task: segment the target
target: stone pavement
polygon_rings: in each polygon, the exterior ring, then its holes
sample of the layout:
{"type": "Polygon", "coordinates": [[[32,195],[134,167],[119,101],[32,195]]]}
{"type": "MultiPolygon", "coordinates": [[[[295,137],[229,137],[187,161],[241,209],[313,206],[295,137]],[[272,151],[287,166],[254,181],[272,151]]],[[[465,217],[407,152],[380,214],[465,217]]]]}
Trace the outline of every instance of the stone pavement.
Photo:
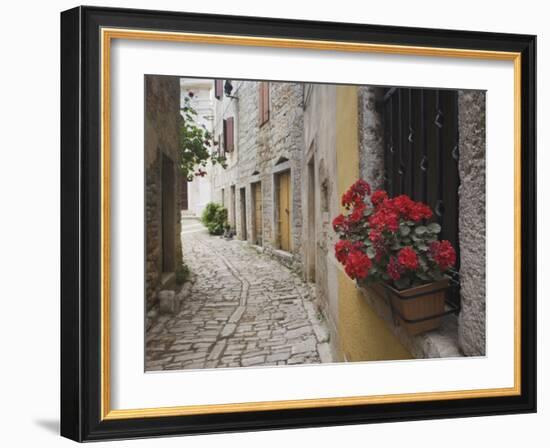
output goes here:
{"type": "Polygon", "coordinates": [[[314,298],[308,286],[294,273],[273,259],[241,241],[210,236],[198,220],[183,219],[182,224],[182,242],[184,259],[193,274],[190,292],[180,305],[177,315],[159,315],[153,318],[152,325],[146,335],[146,370],[193,369],[227,367],[269,366],[327,362],[333,361],[327,328],[314,303],[314,298]]]}

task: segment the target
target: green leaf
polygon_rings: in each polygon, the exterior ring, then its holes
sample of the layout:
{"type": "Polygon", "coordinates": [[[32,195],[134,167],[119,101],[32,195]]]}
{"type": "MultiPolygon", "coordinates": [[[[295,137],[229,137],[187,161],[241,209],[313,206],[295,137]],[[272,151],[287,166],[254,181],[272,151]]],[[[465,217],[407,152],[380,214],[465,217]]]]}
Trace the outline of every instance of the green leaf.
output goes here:
{"type": "Polygon", "coordinates": [[[371,246],[369,246],[366,251],[367,255],[370,259],[372,259],[374,258],[376,254],[376,250],[371,246]]]}
{"type": "Polygon", "coordinates": [[[403,277],[399,279],[394,281],[395,286],[400,290],[405,289],[409,287],[411,283],[410,279],[407,277],[403,277]]]}
{"type": "Polygon", "coordinates": [[[441,231],[441,227],[438,223],[434,222],[432,222],[427,226],[427,230],[431,233],[437,234],[438,233],[441,231]]]}
{"type": "Polygon", "coordinates": [[[421,241],[417,243],[416,246],[419,250],[426,251],[428,250],[428,246],[423,242],[421,241]]]}
{"type": "Polygon", "coordinates": [[[417,276],[421,279],[425,281],[427,281],[431,280],[430,276],[425,273],[421,272],[417,272],[417,276]]]}
{"type": "Polygon", "coordinates": [[[399,228],[401,236],[406,236],[410,234],[411,230],[409,226],[405,225],[400,225],[400,228],[399,228]]]}
{"type": "Polygon", "coordinates": [[[418,235],[422,235],[424,234],[428,231],[427,227],[423,226],[419,226],[415,228],[415,233],[418,235]]]}

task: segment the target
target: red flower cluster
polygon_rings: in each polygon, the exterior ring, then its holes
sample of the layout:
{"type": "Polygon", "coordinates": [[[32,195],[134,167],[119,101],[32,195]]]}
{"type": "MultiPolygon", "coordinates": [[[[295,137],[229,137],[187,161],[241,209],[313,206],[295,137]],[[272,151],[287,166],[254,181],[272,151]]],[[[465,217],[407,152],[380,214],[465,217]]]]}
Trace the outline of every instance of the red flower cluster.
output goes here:
{"type": "Polygon", "coordinates": [[[340,240],[336,243],[335,248],[335,255],[337,259],[340,263],[345,264],[347,257],[353,246],[353,243],[349,240],[340,240]]]}
{"type": "Polygon", "coordinates": [[[334,218],[334,219],[332,223],[334,231],[337,232],[346,231],[348,228],[346,217],[341,214],[334,218]]]}
{"type": "Polygon", "coordinates": [[[414,270],[418,269],[419,263],[417,254],[413,248],[408,246],[400,250],[399,254],[397,259],[399,264],[405,268],[410,270],[414,270]]]}
{"type": "Polygon", "coordinates": [[[352,249],[349,253],[345,263],[345,271],[348,276],[352,279],[363,279],[367,277],[370,269],[372,265],[372,262],[368,256],[362,251],[358,249],[352,249]]]}
{"type": "Polygon", "coordinates": [[[348,240],[339,240],[335,246],[335,254],[338,261],[344,265],[346,273],[353,279],[363,279],[367,277],[369,270],[372,265],[372,263],[368,256],[362,251],[363,243],[359,242],[352,242],[348,240]]]}
{"type": "Polygon", "coordinates": [[[399,280],[401,277],[402,272],[403,274],[403,269],[399,264],[397,260],[394,256],[391,256],[387,267],[387,273],[393,281],[394,280],[399,280]]]}
{"type": "Polygon", "coordinates": [[[390,207],[379,206],[375,212],[369,218],[368,222],[371,227],[380,233],[386,230],[388,230],[392,232],[396,232],[399,228],[399,214],[394,210],[390,207]]]}
{"type": "Polygon", "coordinates": [[[372,203],[375,207],[384,202],[384,200],[388,199],[388,197],[387,193],[383,190],[377,190],[372,194],[371,199],[372,203]]]}
{"type": "Polygon", "coordinates": [[[456,256],[454,249],[448,241],[436,241],[436,234],[441,230],[439,226],[427,226],[424,221],[432,218],[432,211],[426,204],[412,200],[408,195],[401,195],[391,199],[385,190],[377,190],[372,193],[369,184],[360,179],[352,185],[342,198],[342,204],[347,211],[337,216],[332,223],[335,232],[339,235],[340,239],[335,246],[335,255],[349,277],[353,279],[371,282],[393,280],[397,288],[402,288],[437,278],[455,264],[456,256]]]}
{"type": "Polygon", "coordinates": [[[352,206],[359,206],[364,205],[364,199],[366,194],[370,196],[371,192],[370,186],[365,180],[359,179],[354,183],[342,197],[342,205],[348,209],[352,206]]]}
{"type": "Polygon", "coordinates": [[[434,260],[438,265],[442,271],[446,271],[455,264],[456,260],[456,253],[450,242],[446,240],[432,242],[430,246],[430,251],[431,255],[434,260]]]}

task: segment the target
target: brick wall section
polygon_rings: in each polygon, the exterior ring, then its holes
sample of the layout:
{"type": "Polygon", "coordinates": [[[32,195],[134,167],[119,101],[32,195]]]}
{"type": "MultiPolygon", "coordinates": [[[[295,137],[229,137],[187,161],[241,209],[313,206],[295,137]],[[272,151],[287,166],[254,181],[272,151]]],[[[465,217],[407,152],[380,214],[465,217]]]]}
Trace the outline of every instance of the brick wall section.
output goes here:
{"type": "MultiPolygon", "coordinates": [[[[155,303],[162,273],[162,211],[161,207],[162,193],[161,170],[163,153],[174,162],[174,167],[178,167],[179,159],[180,82],[178,77],[158,76],[147,75],[145,79],[145,185],[146,255],[145,277],[146,281],[146,302],[148,307],[155,303]]],[[[175,168],[174,176],[176,193],[175,198],[175,254],[176,263],[181,261],[180,221],[179,217],[180,203],[180,185],[181,181],[179,171],[175,168]]]]}

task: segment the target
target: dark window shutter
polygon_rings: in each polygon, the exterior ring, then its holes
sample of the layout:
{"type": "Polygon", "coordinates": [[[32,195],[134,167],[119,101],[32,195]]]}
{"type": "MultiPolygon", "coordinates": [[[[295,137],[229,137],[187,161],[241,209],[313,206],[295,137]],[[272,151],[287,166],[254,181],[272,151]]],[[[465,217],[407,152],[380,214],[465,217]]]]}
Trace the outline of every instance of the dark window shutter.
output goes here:
{"type": "Polygon", "coordinates": [[[216,79],[215,82],[215,92],[214,92],[216,100],[217,99],[221,99],[223,95],[223,80],[221,79],[216,79]]]}
{"type": "Polygon", "coordinates": [[[224,134],[225,152],[233,152],[234,148],[234,117],[229,117],[224,120],[224,134]]]}
{"type": "Polygon", "coordinates": [[[260,126],[269,120],[269,82],[260,82],[259,93],[259,118],[260,126]]]}

